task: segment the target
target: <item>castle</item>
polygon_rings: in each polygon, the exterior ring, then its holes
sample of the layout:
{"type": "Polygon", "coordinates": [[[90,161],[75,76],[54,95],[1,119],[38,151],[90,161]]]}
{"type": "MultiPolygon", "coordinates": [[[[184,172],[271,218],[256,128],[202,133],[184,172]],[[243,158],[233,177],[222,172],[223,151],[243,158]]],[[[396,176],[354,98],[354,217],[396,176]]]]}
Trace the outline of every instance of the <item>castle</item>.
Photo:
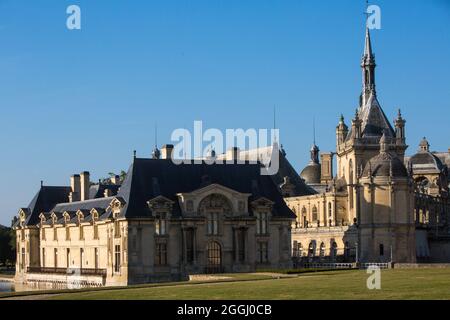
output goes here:
{"type": "Polygon", "coordinates": [[[381,263],[450,262],[450,231],[448,222],[450,217],[449,181],[450,152],[431,153],[426,138],[421,142],[419,152],[411,157],[404,156],[407,149],[405,129],[406,122],[399,110],[392,127],[381,106],[377,96],[375,77],[376,63],[368,28],[366,32],[364,54],[361,62],[363,86],[359,105],[349,128],[341,115],[336,131],[336,152],[324,153],[319,157],[319,148],[314,144],[311,149],[311,161],[302,171],[300,175],[309,186],[315,189],[315,195],[285,197],[286,201],[297,217],[292,233],[294,258],[299,264],[314,262],[347,262],[351,261],[381,263]],[[337,173],[333,175],[333,159],[336,155],[337,173]]]}
{"type": "Polygon", "coordinates": [[[342,116],[336,129],[336,152],[324,153],[314,144],[311,150],[311,161],[299,176],[287,160],[285,151],[276,144],[267,148],[243,151],[234,148],[224,155],[210,155],[231,162],[226,164],[174,164],[172,160],[173,146],[167,145],[154,151],[149,159],[135,157],[124,179],[114,177],[108,182],[91,183],[89,172],[73,175],[68,186],[51,187],[43,185],[27,207],[20,209],[14,225],[17,236],[16,282],[36,285],[45,284],[69,286],[106,286],[188,279],[191,274],[230,272],[251,272],[263,269],[277,269],[306,266],[311,264],[364,263],[391,264],[425,262],[446,262],[450,260],[450,222],[449,181],[450,152],[432,153],[425,138],[420,144],[420,151],[411,157],[406,156],[406,122],[400,111],[392,126],[380,105],[375,84],[376,65],[369,32],[367,28],[362,62],[363,88],[359,104],[349,129],[342,116]],[[260,175],[261,164],[268,164],[275,154],[279,157],[279,172],[272,176],[260,175]],[[254,156],[260,161],[256,164],[247,161],[254,156]],[[332,169],[336,155],[337,173],[332,169]]]}

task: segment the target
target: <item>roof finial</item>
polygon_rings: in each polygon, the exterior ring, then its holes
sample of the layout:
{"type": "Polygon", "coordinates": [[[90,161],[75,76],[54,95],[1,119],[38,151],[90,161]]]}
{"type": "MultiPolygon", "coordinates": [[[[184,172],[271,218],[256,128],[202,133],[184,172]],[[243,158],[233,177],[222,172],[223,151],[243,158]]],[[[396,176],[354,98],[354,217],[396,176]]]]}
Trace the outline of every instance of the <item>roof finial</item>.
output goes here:
{"type": "Polygon", "coordinates": [[[316,131],[315,122],[315,118],[313,115],[313,144],[316,145],[316,131]]]}
{"type": "Polygon", "coordinates": [[[41,189],[43,187],[44,183],[44,181],[42,180],[40,181],[41,189]]]}
{"type": "Polygon", "coordinates": [[[137,151],[135,150],[134,149],[133,154],[134,159],[136,159],[136,157],[137,151]]]}

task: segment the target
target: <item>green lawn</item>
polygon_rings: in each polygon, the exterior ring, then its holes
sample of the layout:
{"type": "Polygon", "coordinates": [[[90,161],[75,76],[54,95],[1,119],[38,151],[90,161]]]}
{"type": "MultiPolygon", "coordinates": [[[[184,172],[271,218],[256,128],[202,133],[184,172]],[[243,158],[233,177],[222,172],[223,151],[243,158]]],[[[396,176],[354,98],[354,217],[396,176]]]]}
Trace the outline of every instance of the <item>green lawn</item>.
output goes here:
{"type": "Polygon", "coordinates": [[[254,280],[243,275],[239,276],[242,282],[230,282],[199,284],[191,284],[185,283],[165,286],[94,291],[75,293],[65,293],[45,297],[51,299],[67,299],[74,300],[97,299],[131,299],[135,300],[148,299],[178,299],[203,300],[226,299],[273,299],[280,300],[287,299],[291,300],[304,299],[310,300],[325,299],[450,299],[450,269],[421,269],[419,270],[383,270],[381,274],[382,280],[382,289],[372,291],[367,289],[366,282],[369,275],[364,271],[335,271],[303,274],[293,278],[275,279],[264,279],[254,280]]]}

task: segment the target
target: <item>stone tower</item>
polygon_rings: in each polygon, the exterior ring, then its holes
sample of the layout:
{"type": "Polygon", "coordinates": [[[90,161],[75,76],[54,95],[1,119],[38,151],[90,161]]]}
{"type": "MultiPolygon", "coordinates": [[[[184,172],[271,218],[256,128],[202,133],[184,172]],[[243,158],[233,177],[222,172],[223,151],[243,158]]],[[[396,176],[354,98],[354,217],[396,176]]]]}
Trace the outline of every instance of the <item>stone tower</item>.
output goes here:
{"type": "Polygon", "coordinates": [[[389,150],[390,144],[387,135],[383,134],[380,140],[380,153],[368,161],[359,182],[362,190],[358,202],[360,207],[359,232],[359,262],[377,262],[412,263],[416,261],[415,246],[414,191],[408,172],[402,160],[393,152],[389,150]]]}
{"type": "Polygon", "coordinates": [[[400,113],[395,123],[395,131],[387,118],[378,100],[376,88],[375,75],[376,66],[375,57],[373,53],[370,32],[366,27],[364,55],[361,62],[363,86],[360,98],[360,104],[357,108],[349,131],[342,116],[336,130],[337,144],[337,177],[347,185],[348,197],[348,210],[351,220],[355,219],[359,221],[359,214],[356,201],[357,197],[357,189],[356,182],[359,175],[365,167],[370,159],[378,155],[380,151],[380,139],[384,133],[387,150],[392,151],[402,161],[407,147],[405,143],[405,122],[400,113]]]}

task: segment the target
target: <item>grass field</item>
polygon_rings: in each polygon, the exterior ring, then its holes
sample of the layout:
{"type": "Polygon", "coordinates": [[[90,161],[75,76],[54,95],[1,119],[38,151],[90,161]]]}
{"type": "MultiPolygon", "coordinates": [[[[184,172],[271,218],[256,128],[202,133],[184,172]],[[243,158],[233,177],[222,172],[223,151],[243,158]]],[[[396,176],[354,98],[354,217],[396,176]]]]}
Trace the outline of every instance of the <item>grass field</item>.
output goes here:
{"type": "Polygon", "coordinates": [[[151,299],[187,299],[191,300],[242,299],[296,300],[301,299],[311,300],[330,299],[341,299],[345,300],[356,299],[450,299],[450,269],[420,269],[416,270],[384,270],[381,274],[382,290],[367,290],[366,282],[369,275],[364,271],[337,271],[303,274],[293,278],[271,279],[258,278],[258,280],[253,280],[242,274],[239,279],[247,281],[200,284],[181,284],[155,287],[97,291],[74,293],[67,293],[47,296],[48,299],[63,299],[75,300],[98,299],[130,299],[134,300],[151,299]]]}

